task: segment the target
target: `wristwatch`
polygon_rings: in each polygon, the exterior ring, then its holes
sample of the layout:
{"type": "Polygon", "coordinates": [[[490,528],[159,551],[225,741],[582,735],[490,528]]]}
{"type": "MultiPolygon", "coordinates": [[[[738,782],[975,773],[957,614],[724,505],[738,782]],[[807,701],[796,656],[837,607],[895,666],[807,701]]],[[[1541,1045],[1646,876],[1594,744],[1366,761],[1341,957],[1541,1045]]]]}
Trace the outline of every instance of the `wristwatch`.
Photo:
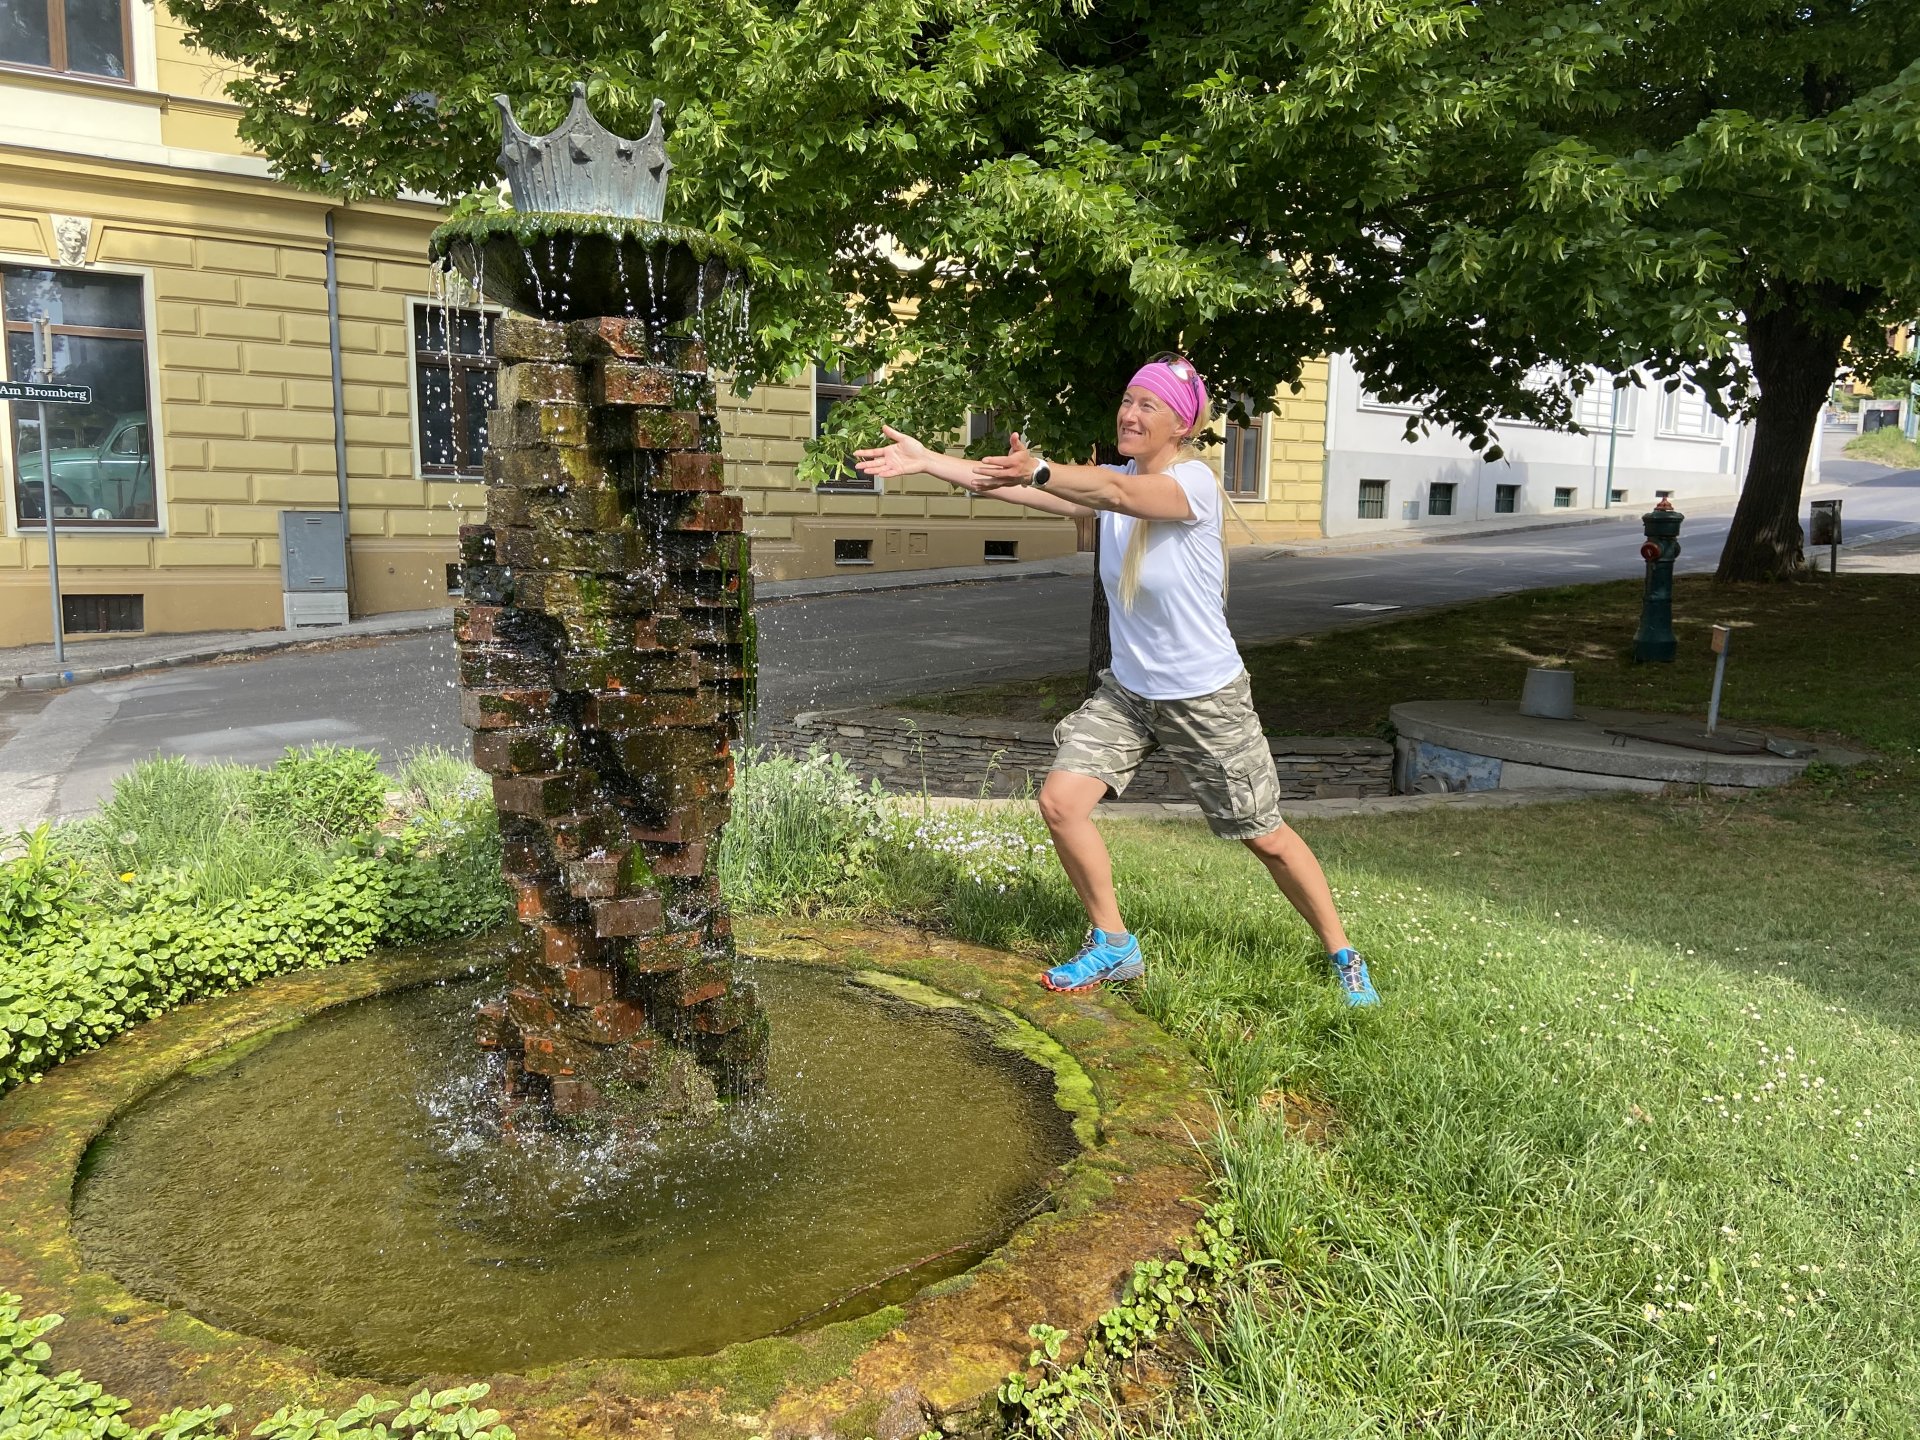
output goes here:
{"type": "Polygon", "coordinates": [[[1051,478],[1051,467],[1049,462],[1043,457],[1035,455],[1036,469],[1029,483],[1036,488],[1046,486],[1051,478]]]}

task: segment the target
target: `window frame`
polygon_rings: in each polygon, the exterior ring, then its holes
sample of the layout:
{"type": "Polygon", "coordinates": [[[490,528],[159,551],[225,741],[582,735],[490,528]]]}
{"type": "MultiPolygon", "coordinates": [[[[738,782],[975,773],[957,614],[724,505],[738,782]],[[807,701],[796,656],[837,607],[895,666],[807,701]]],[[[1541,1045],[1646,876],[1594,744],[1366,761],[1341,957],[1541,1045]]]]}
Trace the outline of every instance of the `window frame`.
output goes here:
{"type": "MultiPolygon", "coordinates": [[[[148,432],[155,515],[150,521],[64,517],[56,521],[56,533],[81,533],[154,537],[169,534],[164,446],[166,437],[155,338],[158,332],[155,289],[151,268],[94,263],[83,266],[63,266],[43,256],[0,250],[0,271],[16,269],[129,279],[139,284],[141,328],[137,336],[118,327],[52,326],[54,334],[71,334],[80,338],[139,339],[146,396],[145,421],[148,432]]],[[[17,537],[45,537],[45,521],[22,520],[19,511],[18,417],[14,407],[25,402],[0,401],[0,507],[0,534],[17,537]]],[[[0,320],[0,378],[25,379],[11,374],[6,335],[22,331],[31,334],[31,323],[0,320]]],[[[0,273],[0,288],[4,288],[5,276],[0,273]]]]}
{"type": "MultiPolygon", "coordinates": [[[[503,311],[498,305],[454,304],[429,297],[407,297],[408,379],[411,442],[415,477],[427,482],[450,484],[485,484],[485,447],[472,471],[428,463],[423,427],[424,417],[420,367],[426,361],[464,369],[491,369],[495,376],[497,401],[498,358],[491,353],[493,329],[503,311]],[[457,352],[444,353],[424,349],[427,328],[422,322],[422,312],[444,310],[477,314],[484,318],[489,353],[484,358],[457,352]]],[[[449,376],[449,396],[459,395],[464,406],[464,389],[455,390],[449,376]]],[[[456,415],[454,433],[457,439],[462,432],[456,415]]]]}
{"type": "Polygon", "coordinates": [[[1719,445],[1726,441],[1728,423],[1707,405],[1704,394],[1693,387],[1684,384],[1670,391],[1662,389],[1656,411],[1655,432],[1659,439],[1686,441],[1719,445]],[[1683,397],[1690,393],[1698,400],[1701,423],[1695,430],[1680,427],[1680,409],[1683,397]]]}
{"type": "MultiPolygon", "coordinates": [[[[868,372],[856,382],[847,380],[843,369],[830,370],[816,358],[809,362],[811,437],[816,439],[822,434],[823,416],[820,406],[824,393],[836,402],[855,398],[868,386],[879,378],[878,372],[868,372]],[[825,379],[830,375],[843,377],[838,381],[825,379]]],[[[883,492],[878,477],[864,476],[849,466],[815,486],[814,494],[878,495],[883,492]]]]}
{"type": "Polygon", "coordinates": [[[1427,517],[1457,518],[1457,505],[1459,493],[1459,483],[1434,481],[1428,483],[1428,489],[1426,510],[1427,517]],[[1445,509],[1441,509],[1436,503],[1436,496],[1444,491],[1445,509]]]}
{"type": "Polygon", "coordinates": [[[1493,514],[1520,514],[1519,504],[1523,496],[1523,486],[1518,483],[1496,483],[1493,514]],[[1503,509],[1502,503],[1503,499],[1509,502],[1503,509]]]}
{"type": "Polygon", "coordinates": [[[49,20],[49,66],[39,66],[29,62],[0,59],[0,73],[13,72],[35,75],[49,75],[138,89],[132,0],[117,0],[122,48],[121,59],[125,75],[120,77],[71,69],[65,62],[69,59],[67,39],[66,0],[43,0],[49,20]]]}
{"type": "Polygon", "coordinates": [[[1357,494],[1358,498],[1356,518],[1360,520],[1385,520],[1391,495],[1390,480],[1377,478],[1363,478],[1357,481],[1357,494]],[[1379,508],[1376,513],[1369,513],[1369,487],[1378,487],[1377,496],[1379,508]]]}
{"type": "Polygon", "coordinates": [[[1242,426],[1228,418],[1224,425],[1225,440],[1221,460],[1221,483],[1223,492],[1232,499],[1259,502],[1264,498],[1267,474],[1267,438],[1266,415],[1253,412],[1249,405],[1250,424],[1242,426]],[[1250,441],[1252,452],[1252,485],[1235,488],[1235,465],[1230,464],[1230,457],[1238,454],[1243,460],[1250,441]]]}

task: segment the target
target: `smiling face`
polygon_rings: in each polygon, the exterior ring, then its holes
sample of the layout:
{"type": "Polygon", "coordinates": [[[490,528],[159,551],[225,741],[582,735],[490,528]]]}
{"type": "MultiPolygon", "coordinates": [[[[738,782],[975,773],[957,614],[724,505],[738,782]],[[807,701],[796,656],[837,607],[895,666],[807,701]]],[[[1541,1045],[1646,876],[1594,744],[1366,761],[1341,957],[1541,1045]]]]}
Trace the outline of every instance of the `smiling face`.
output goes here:
{"type": "Polygon", "coordinates": [[[1178,444],[1188,432],[1188,428],[1165,400],[1142,386],[1129,386],[1124,393],[1116,418],[1117,448],[1125,457],[1137,459],[1160,454],[1167,448],[1178,444]]]}

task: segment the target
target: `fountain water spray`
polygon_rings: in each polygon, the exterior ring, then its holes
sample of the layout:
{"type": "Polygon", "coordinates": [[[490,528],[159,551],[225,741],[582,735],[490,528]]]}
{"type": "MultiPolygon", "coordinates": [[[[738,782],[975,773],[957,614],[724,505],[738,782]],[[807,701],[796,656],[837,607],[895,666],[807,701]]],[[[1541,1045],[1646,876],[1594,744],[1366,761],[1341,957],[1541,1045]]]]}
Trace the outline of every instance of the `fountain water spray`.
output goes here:
{"type": "Polygon", "coordinates": [[[750,690],[750,580],[742,501],[726,494],[704,319],[739,325],[745,294],[743,257],[714,236],[660,223],[668,170],[658,100],[647,136],[626,141],[599,125],[576,84],[569,116],[550,136],[527,136],[504,99],[502,162],[518,210],[442,225],[433,251],[511,311],[494,326],[498,407],[489,414],[487,524],[461,527],[463,608],[456,612],[463,722],[474,731],[474,761],[491,775],[509,879],[525,935],[510,965],[508,994],[480,1011],[480,1043],[504,1056],[509,1120],[527,1104],[563,1116],[605,1111],[646,1120],[711,1115],[717,1094],[746,1094],[764,1077],[769,1027],[752,989],[737,980],[731,924],[714,872],[750,690]],[[645,277],[644,306],[628,281],[645,277]]]}

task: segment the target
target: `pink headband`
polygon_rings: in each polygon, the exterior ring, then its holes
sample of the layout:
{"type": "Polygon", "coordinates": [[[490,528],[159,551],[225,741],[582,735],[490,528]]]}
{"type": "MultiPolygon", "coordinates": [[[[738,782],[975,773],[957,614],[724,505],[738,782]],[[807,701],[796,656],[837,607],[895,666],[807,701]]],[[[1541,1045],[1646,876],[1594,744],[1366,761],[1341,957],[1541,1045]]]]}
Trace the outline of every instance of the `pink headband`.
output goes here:
{"type": "Polygon", "coordinates": [[[1189,430],[1208,411],[1208,396],[1204,381],[1190,363],[1184,360],[1170,361],[1155,360],[1141,367],[1129,383],[1146,389],[1168,404],[1189,430]]]}

